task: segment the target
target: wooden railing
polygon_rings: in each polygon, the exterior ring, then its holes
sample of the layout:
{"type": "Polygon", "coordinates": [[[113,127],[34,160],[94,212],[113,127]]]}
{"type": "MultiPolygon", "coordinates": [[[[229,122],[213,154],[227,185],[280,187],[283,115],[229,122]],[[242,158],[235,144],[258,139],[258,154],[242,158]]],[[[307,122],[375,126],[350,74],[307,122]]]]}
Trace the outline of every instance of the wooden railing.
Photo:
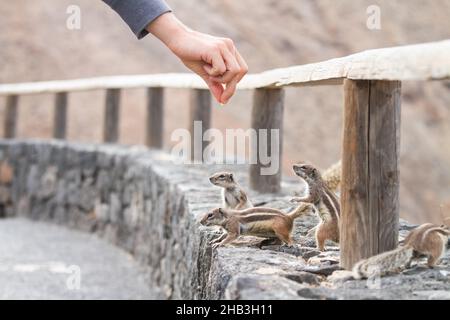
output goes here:
{"type": "MultiPolygon", "coordinates": [[[[341,197],[342,212],[341,221],[341,266],[349,269],[357,260],[397,247],[399,212],[399,164],[401,81],[414,80],[450,80],[450,40],[400,47],[371,50],[348,56],[319,63],[273,70],[245,77],[237,88],[254,90],[254,97],[251,128],[283,129],[284,86],[343,85],[345,91],[341,197]]],[[[105,109],[104,142],[115,143],[119,138],[120,90],[141,87],[148,88],[147,121],[146,140],[148,147],[163,148],[164,88],[188,88],[192,90],[191,103],[191,124],[195,120],[203,121],[203,130],[210,128],[211,108],[211,98],[206,86],[199,77],[189,74],[157,74],[150,75],[103,77],[99,78],[0,85],[0,95],[7,95],[4,129],[4,138],[14,138],[16,133],[17,111],[19,96],[32,94],[55,93],[54,138],[62,139],[66,138],[67,108],[67,96],[69,92],[106,89],[105,109]]],[[[280,191],[281,171],[271,176],[260,176],[261,163],[250,166],[249,180],[252,188],[261,192],[276,192],[280,191]]],[[[267,147],[267,141],[257,141],[258,149],[267,147]]],[[[201,159],[202,154],[194,154],[194,158],[201,159]]],[[[282,144],[282,134],[280,134],[280,151],[282,144]]]]}

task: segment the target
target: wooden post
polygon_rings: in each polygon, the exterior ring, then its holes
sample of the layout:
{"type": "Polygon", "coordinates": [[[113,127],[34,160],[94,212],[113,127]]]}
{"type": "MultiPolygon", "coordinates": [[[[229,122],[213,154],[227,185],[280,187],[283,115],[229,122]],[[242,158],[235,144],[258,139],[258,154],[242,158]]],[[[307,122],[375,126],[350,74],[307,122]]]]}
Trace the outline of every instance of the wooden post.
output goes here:
{"type": "Polygon", "coordinates": [[[281,191],[282,167],[283,126],[284,100],[284,89],[256,89],[254,93],[252,115],[252,128],[256,130],[257,136],[256,143],[252,143],[252,148],[251,152],[257,152],[257,154],[251,157],[257,160],[257,164],[251,164],[249,176],[250,180],[250,187],[255,190],[265,193],[275,193],[281,191]],[[276,173],[266,175],[260,170],[275,165],[274,158],[277,162],[276,173]],[[272,162],[268,164],[261,161],[261,152],[272,158],[272,162]],[[261,140],[260,129],[267,129],[267,138],[261,140]],[[275,135],[272,142],[272,129],[278,130],[278,139],[275,135]],[[276,154],[271,154],[271,149],[275,150],[276,154]]]}
{"type": "Polygon", "coordinates": [[[201,146],[193,142],[197,139],[195,138],[199,139],[198,135],[203,136],[203,133],[211,127],[211,95],[209,90],[197,89],[191,90],[190,105],[190,131],[192,139],[191,144],[191,160],[197,163],[201,163],[203,160],[203,151],[208,143],[202,141],[201,146]]]}
{"type": "Polygon", "coordinates": [[[109,143],[117,143],[119,138],[119,125],[120,103],[120,89],[107,89],[106,94],[105,104],[104,127],[104,142],[109,143]]]}
{"type": "Polygon", "coordinates": [[[151,148],[163,149],[164,113],[163,107],[164,103],[164,92],[163,88],[148,88],[147,95],[147,110],[146,133],[146,145],[151,148]]]}
{"type": "Polygon", "coordinates": [[[342,207],[340,243],[341,249],[341,266],[346,269],[351,269],[357,261],[392,249],[397,247],[398,241],[399,209],[399,161],[400,139],[401,83],[397,81],[360,81],[346,80],[344,85],[345,91],[345,106],[344,119],[342,181],[341,200],[342,207]]]}
{"type": "Polygon", "coordinates": [[[17,117],[18,109],[17,111],[18,103],[18,96],[16,95],[11,95],[6,97],[6,106],[4,122],[4,137],[8,139],[9,138],[14,138],[16,137],[17,125],[17,117]]]}
{"type": "Polygon", "coordinates": [[[53,132],[53,137],[56,139],[65,139],[66,137],[67,114],[67,92],[60,92],[55,95],[54,117],[53,132]]]}

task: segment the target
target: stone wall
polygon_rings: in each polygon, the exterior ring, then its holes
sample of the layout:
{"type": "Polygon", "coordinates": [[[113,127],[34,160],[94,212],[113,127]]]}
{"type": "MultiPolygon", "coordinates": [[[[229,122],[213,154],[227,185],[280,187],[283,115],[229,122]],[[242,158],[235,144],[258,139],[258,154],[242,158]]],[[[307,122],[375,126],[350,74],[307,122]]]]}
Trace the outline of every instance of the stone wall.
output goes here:
{"type": "MultiPolygon", "coordinates": [[[[130,252],[148,271],[152,280],[149,285],[160,289],[164,297],[170,299],[259,299],[390,298],[430,298],[432,290],[437,298],[449,297],[450,281],[449,254],[445,256],[443,269],[428,270],[414,269],[408,273],[381,280],[382,291],[368,289],[365,281],[351,281],[344,283],[328,283],[328,276],[339,267],[339,249],[330,242],[326,253],[316,251],[314,240],[304,235],[317,223],[317,217],[309,216],[296,220],[294,231],[295,247],[277,246],[258,248],[259,240],[255,238],[242,239],[234,247],[220,248],[213,253],[208,243],[216,233],[215,229],[201,227],[197,222],[200,216],[220,203],[219,190],[209,184],[207,177],[221,167],[174,165],[166,153],[146,149],[103,145],[98,146],[49,141],[30,141],[0,140],[0,217],[23,216],[33,219],[48,221],[94,233],[130,252]]],[[[300,185],[297,181],[283,183],[283,194],[273,195],[249,194],[255,204],[290,210],[289,195],[300,185]]],[[[400,235],[404,236],[411,226],[402,221],[400,235]]],[[[238,176],[244,185],[246,174],[233,167],[238,176]]]]}
{"type": "Polygon", "coordinates": [[[208,295],[203,289],[208,278],[210,253],[203,244],[208,234],[200,232],[196,223],[197,215],[208,207],[207,202],[217,201],[218,196],[207,185],[203,188],[198,176],[192,175],[171,164],[164,153],[150,152],[145,149],[110,146],[96,146],[34,141],[0,141],[0,214],[4,216],[16,215],[53,222],[75,228],[96,233],[133,254],[142,265],[147,266],[155,285],[161,288],[167,298],[202,298],[208,295]],[[186,198],[187,191],[197,189],[203,196],[186,198]]]}

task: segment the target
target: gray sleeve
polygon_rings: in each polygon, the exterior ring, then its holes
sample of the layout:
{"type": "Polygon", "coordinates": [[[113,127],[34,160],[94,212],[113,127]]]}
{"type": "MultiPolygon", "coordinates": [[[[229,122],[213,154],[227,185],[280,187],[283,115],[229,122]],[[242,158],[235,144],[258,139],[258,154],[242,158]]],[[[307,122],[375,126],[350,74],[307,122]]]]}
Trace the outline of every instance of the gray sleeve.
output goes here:
{"type": "Polygon", "coordinates": [[[172,10],[170,8],[163,0],[102,0],[120,15],[122,19],[126,22],[135,35],[140,39],[147,35],[148,31],[145,29],[148,24],[161,15],[172,10]]]}

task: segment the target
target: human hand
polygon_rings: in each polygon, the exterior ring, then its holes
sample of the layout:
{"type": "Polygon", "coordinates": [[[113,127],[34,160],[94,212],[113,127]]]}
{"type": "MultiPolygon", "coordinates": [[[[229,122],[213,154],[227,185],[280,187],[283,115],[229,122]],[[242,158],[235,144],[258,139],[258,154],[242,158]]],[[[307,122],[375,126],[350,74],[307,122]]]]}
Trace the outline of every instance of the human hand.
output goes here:
{"type": "Polygon", "coordinates": [[[232,40],[225,38],[216,37],[191,30],[185,26],[171,13],[167,13],[154,20],[147,28],[147,30],[163,41],[170,50],[191,70],[197,74],[205,81],[213,95],[219,103],[224,104],[228,102],[235,92],[238,83],[248,71],[248,67],[245,61],[235,47],[232,40]]]}

